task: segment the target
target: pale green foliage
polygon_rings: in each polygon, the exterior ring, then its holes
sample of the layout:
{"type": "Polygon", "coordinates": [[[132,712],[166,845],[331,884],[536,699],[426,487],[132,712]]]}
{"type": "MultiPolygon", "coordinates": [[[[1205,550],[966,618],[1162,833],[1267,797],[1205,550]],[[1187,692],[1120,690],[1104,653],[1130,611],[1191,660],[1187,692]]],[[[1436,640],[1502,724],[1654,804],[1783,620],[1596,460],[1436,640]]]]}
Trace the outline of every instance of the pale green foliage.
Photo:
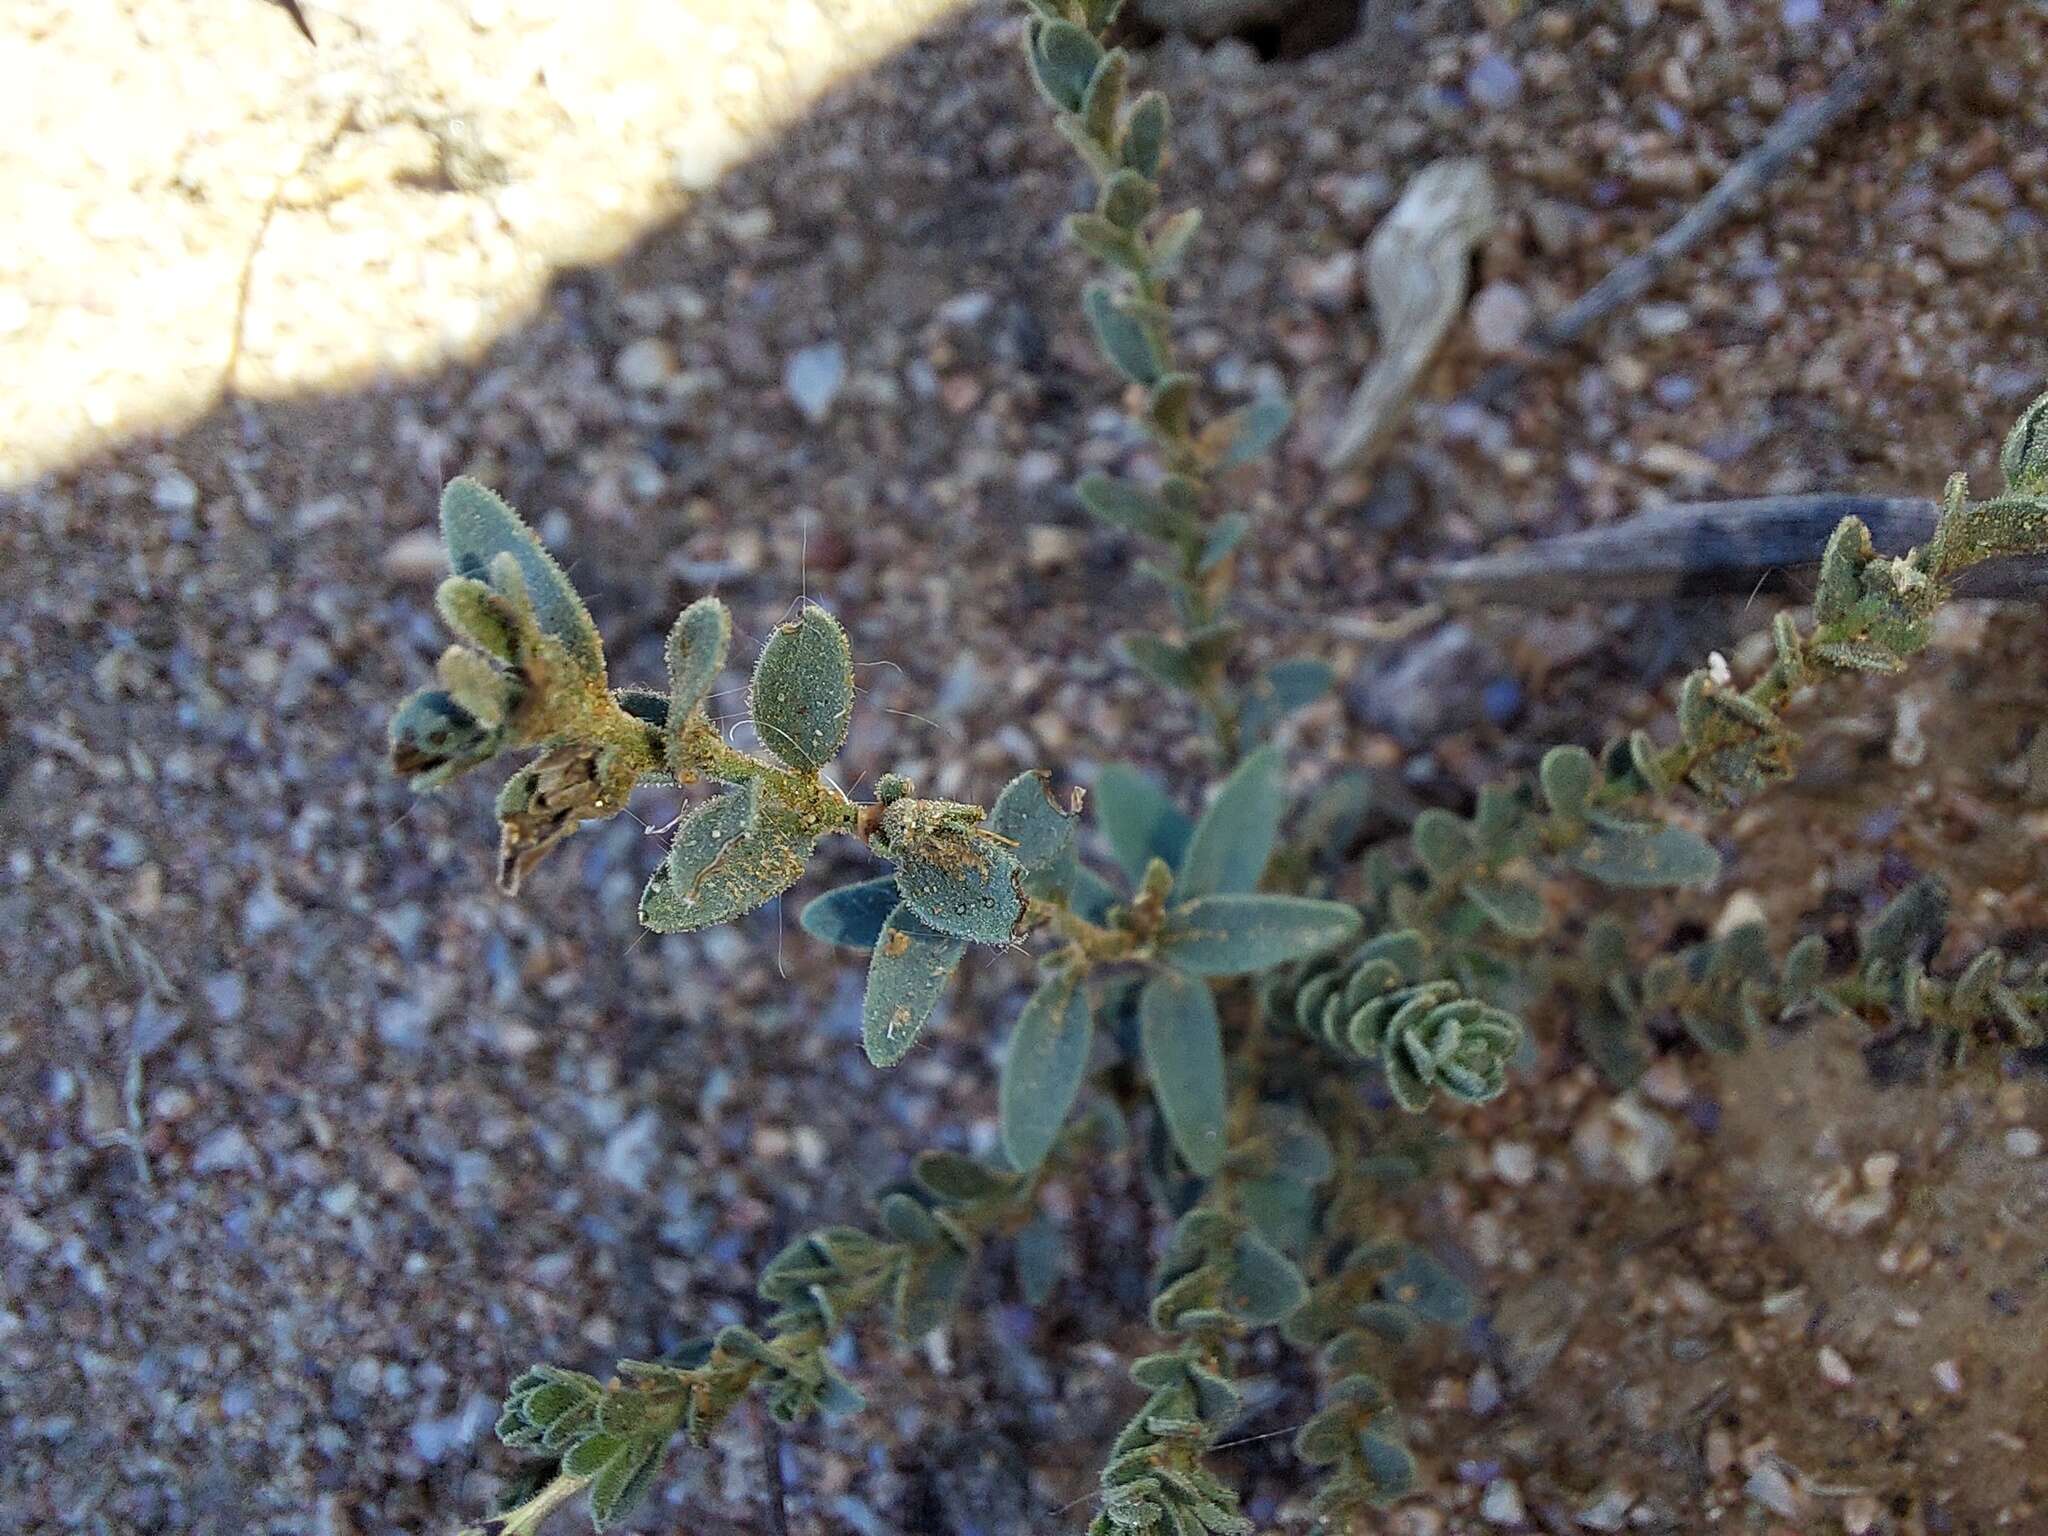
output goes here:
{"type": "Polygon", "coordinates": [[[1643,1069],[1648,1031],[1668,1020],[1704,1049],[1725,1053],[1742,1049],[1770,1026],[1817,1009],[1877,1020],[1923,1035],[1943,1062],[1953,1065],[1965,1056],[1973,1042],[1987,1040],[2029,1047],[2048,1041],[2048,974],[2039,966],[2018,966],[1994,949],[1981,952],[1957,972],[1941,975],[1931,969],[1949,934],[1947,893],[1938,881],[1925,878],[1902,891],[1863,930],[1855,965],[1834,970],[1821,936],[1811,933],[1777,954],[1763,924],[1744,925],[1719,938],[1639,962],[1631,955],[1625,932],[1609,918],[1595,923],[1563,976],[1578,998],[1577,1027],[1588,1052],[1610,1078],[1625,1086],[1643,1069]]]}
{"type": "Polygon", "coordinates": [[[932,930],[909,902],[901,902],[885,921],[872,953],[863,1010],[863,1043],[870,1062],[881,1067],[894,1066],[914,1045],[967,946],[963,939],[932,930]]]}
{"type": "Polygon", "coordinates": [[[768,749],[792,768],[815,770],[831,760],[844,744],[851,718],[854,693],[852,658],[845,631],[822,607],[807,605],[797,620],[778,626],[763,647],[750,692],[750,708],[755,725],[768,749]]]}
{"type": "Polygon", "coordinates": [[[1253,1527],[1208,1458],[1245,1405],[1231,1369],[1247,1335],[1269,1326],[1315,1357],[1325,1388],[1294,1449],[1321,1476],[1313,1506],[1331,1531],[1355,1530],[1419,1480],[1384,1377],[1422,1327],[1466,1323],[1474,1300],[1442,1263],[1393,1234],[1385,1190],[1426,1170],[1432,1142],[1411,1116],[1503,1096],[1537,1010],[1567,1003],[1585,1053],[1621,1082],[1639,1072],[1657,1033],[1723,1052],[1814,1008],[1890,1024],[1954,1062],[1973,1041],[2040,1044],[2048,1014],[2048,975],[1990,952],[1946,966],[1947,902],[1937,885],[1909,887],[1869,923],[1854,966],[1834,968],[1818,934],[1779,949],[1759,925],[1670,953],[1639,955],[1603,902],[1716,882],[1721,851],[1661,805],[1690,789],[1710,805],[1751,796],[1793,769],[1789,706],[1837,673],[1902,671],[1924,647],[1955,576],[1982,559],[2048,550],[2048,396],[2005,439],[2002,496],[1975,503],[1957,476],[1927,548],[1885,558],[1852,518],[1827,543],[1810,623],[1779,615],[1770,668],[1742,687],[1718,664],[1683,680],[1670,745],[1640,730],[1602,751],[1554,746],[1530,781],[1487,786],[1469,808],[1428,807],[1351,860],[1374,807],[1368,777],[1342,773],[1290,813],[1280,725],[1333,687],[1329,663],[1301,655],[1249,673],[1228,599],[1250,518],[1216,509],[1229,471],[1276,446],[1291,417],[1277,398],[1210,415],[1175,353],[1168,281],[1191,250],[1199,215],[1163,206],[1173,124],[1163,98],[1131,89],[1132,60],[1105,40],[1119,0],[1028,0],[1028,69],[1096,189],[1067,232],[1108,271],[1082,294],[1083,316],[1150,444],[1139,463],[1082,478],[1078,498],[1101,521],[1152,544],[1173,622],[1120,637],[1131,664],[1197,704],[1222,776],[1207,800],[1120,763],[1101,770],[1089,806],[1041,769],[1013,777],[991,807],[924,798],[894,773],[858,804],[825,775],[849,735],[856,695],[851,644],[837,619],[807,604],[763,644],[747,697],[762,755],[734,750],[705,712],[728,662],[733,622],[714,596],[689,603],[667,637],[665,691],[610,687],[598,630],[562,570],[506,503],[470,479],[450,483],[441,508],[452,570],[435,601],[458,641],[391,721],[392,765],[425,791],[508,749],[533,753],[499,794],[500,882],[509,892],[580,822],[617,813],[640,784],[712,786],[684,810],[639,905],[646,927],[672,933],[740,919],[795,886],[826,838],[853,838],[892,868],[810,900],[803,930],[868,956],[862,1045],[875,1067],[893,1067],[922,1039],[971,943],[1016,953],[995,963],[1038,969],[1002,1054],[999,1160],[928,1151],[878,1197],[874,1227],[826,1226],[793,1240],[760,1274],[766,1318],[599,1378],[541,1365],[512,1384],[498,1433],[531,1461],[499,1517],[504,1536],[529,1536],[565,1501],[582,1497],[600,1530],[629,1516],[679,1437],[701,1446],[752,1391],[779,1423],[857,1411],[862,1397],[833,1363],[835,1342],[872,1311],[907,1345],[948,1322],[986,1248],[1006,1244],[1025,1300],[1043,1301],[1070,1267],[1061,1216],[1083,1189],[1040,1203],[1048,1178],[1080,1184],[1108,1161],[1132,1161],[1175,1226],[1153,1280],[1149,1322],[1169,1343],[1131,1368],[1146,1399],[1109,1448],[1093,1536],[1248,1536],[1253,1527]]]}
{"type": "Polygon", "coordinates": [[[1036,1168],[1049,1152],[1083,1082],[1093,1040],[1093,1011],[1078,981],[1071,975],[1057,974],[1039,987],[1025,1007],[1010,1038],[1001,1079],[1001,1124],[1005,1152],[1014,1166],[1026,1170],[1036,1168]]]}
{"type": "Polygon", "coordinates": [[[1140,1004],[1141,1039],[1146,1070],[1173,1141],[1191,1171],[1204,1177],[1220,1168],[1225,1149],[1225,1073],[1220,1021],[1210,987],[1175,970],[1162,970],[1145,985],[1140,1004]]]}

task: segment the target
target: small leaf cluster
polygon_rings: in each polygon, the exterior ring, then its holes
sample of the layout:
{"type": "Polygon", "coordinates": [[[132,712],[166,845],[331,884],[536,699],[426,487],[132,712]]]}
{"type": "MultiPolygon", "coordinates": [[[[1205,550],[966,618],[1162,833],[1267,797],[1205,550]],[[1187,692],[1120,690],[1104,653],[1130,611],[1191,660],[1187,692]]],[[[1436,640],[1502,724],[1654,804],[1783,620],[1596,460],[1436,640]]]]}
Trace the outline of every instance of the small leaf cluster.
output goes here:
{"type": "Polygon", "coordinates": [[[1296,1450],[1305,1462],[1330,1468],[1316,1495],[1315,1512],[1332,1528],[1349,1530],[1364,1512],[1396,1501],[1411,1491],[1417,1471],[1380,1372],[1387,1357],[1411,1341],[1426,1322],[1455,1328],[1470,1320],[1474,1300],[1460,1281],[1425,1251],[1393,1239],[1358,1244],[1288,1319],[1282,1329],[1290,1343],[1315,1352],[1329,1381],[1322,1408],[1296,1435],[1296,1450]]]}
{"type": "Polygon", "coordinates": [[[1832,968],[1827,943],[1819,934],[1807,934],[1778,958],[1763,923],[1742,924],[1723,936],[1636,962],[1621,924],[1606,916],[1592,924],[1563,978],[1577,999],[1575,1014],[1580,1041],[1606,1077],[1624,1087],[1646,1066],[1649,1035],[1669,1020],[1705,1050],[1725,1054],[1741,1051],[1771,1024],[1782,1024],[1816,1008],[1916,1032],[1930,1032],[1945,1063],[1958,1063],[1973,1040],[1997,1040],[2030,1048],[2048,1039],[2048,971],[2037,965],[2017,965],[1996,949],[1981,951],[1955,976],[1938,976],[1928,968],[1949,934],[1948,899],[1942,883],[1929,876],[1906,887],[1861,931],[1854,965],[1832,968]]]}
{"type": "Polygon", "coordinates": [[[1041,907],[1060,907],[1082,873],[1073,846],[1079,798],[1063,806],[1055,801],[1043,770],[1022,774],[1006,786],[985,823],[980,807],[909,798],[904,782],[890,775],[879,786],[872,848],[898,865],[895,874],[834,890],[806,905],[800,922],[815,938],[871,953],[863,1020],[864,1047],[871,1062],[884,1068],[898,1063],[915,1044],[970,941],[1008,943],[1023,917],[1027,890],[1041,907]]]}
{"type": "Polygon", "coordinates": [[[1498,1096],[1506,1086],[1508,1066],[1523,1043],[1522,1022],[1502,1009],[1466,995],[1457,980],[1430,978],[1426,945],[1413,929],[1380,934],[1343,956],[1325,958],[1281,974],[1265,994],[1269,1014],[1288,1022],[1343,1057],[1380,1066],[1395,1101],[1411,1114],[1426,1109],[1437,1092],[1465,1104],[1482,1104],[1498,1096]]]}
{"type": "MultiPolygon", "coordinates": [[[[1022,774],[1005,788],[988,820],[988,836],[1002,844],[983,856],[1012,870],[1021,899],[1021,932],[1045,932],[1057,945],[1040,960],[1046,977],[1026,1004],[1009,1044],[1001,1090],[1005,1152],[1019,1170],[1037,1166],[1067,1117],[1088,1072],[1105,986],[1135,969],[1143,979],[1136,1006],[1141,1057],[1154,1097],[1187,1168],[1204,1177],[1219,1168],[1225,1147],[1226,1091],[1222,1021],[1208,980],[1248,975],[1309,956],[1353,936],[1361,919],[1346,904],[1256,890],[1276,842],[1284,798],[1279,753],[1268,747],[1243,761],[1198,822],[1188,818],[1152,780],[1129,768],[1106,769],[1096,785],[1095,818],[1130,885],[1122,892],[1079,860],[1074,841],[1080,801],[1056,801],[1042,772],[1022,774]]],[[[879,1066],[899,1062],[918,1036],[963,946],[938,921],[969,917],[914,900],[901,863],[895,876],[828,892],[804,909],[805,929],[832,942],[872,950],[863,1029],[868,1055],[879,1066]]],[[[904,846],[900,832],[877,844],[894,857],[904,846]]]]}
{"type": "Polygon", "coordinates": [[[1115,1440],[1101,1476],[1102,1508],[1091,1527],[1092,1536],[1124,1532],[1226,1536],[1248,1536],[1255,1527],[1241,1514],[1236,1493],[1208,1470],[1203,1458],[1242,1411],[1242,1395],[1226,1373],[1225,1344],[1247,1330],[1275,1324],[1299,1307],[1307,1290],[1297,1265],[1245,1219],[1206,1203],[1189,1211],[1178,1221],[1154,1277],[1153,1325],[1163,1332],[1187,1336],[1180,1347],[1136,1360],[1130,1375],[1151,1394],[1115,1440]]]}
{"type": "Polygon", "coordinates": [[[391,762],[419,790],[431,789],[508,748],[539,748],[541,754],[513,774],[499,795],[500,883],[509,892],[581,822],[617,814],[638,785],[718,783],[724,790],[686,810],[640,899],[639,920],[656,933],[688,931],[732,921],[783,894],[802,876],[819,841],[832,832],[858,837],[897,866],[895,875],[859,890],[846,923],[869,926],[876,957],[871,994],[871,1053],[907,1050],[968,941],[1007,944],[1022,912],[1021,882],[1038,867],[1016,838],[986,826],[979,806],[919,799],[901,776],[884,776],[875,803],[857,806],[822,774],[846,742],[856,696],[850,644],[838,621],[814,603],[774,630],[761,649],[748,691],[749,713],[766,755],[735,751],[707,715],[706,703],[726,663],[732,628],[729,612],[716,597],[701,597],[681,611],[665,643],[669,690],[610,689],[598,631],[565,574],[508,504],[471,479],[457,478],[442,498],[442,528],[453,572],[437,592],[437,607],[461,639],[439,662],[440,684],[402,703],[391,726],[391,762]]]}
{"type": "Polygon", "coordinates": [[[1067,219],[1068,238],[1104,264],[1111,276],[1084,289],[1082,309],[1105,361],[1144,397],[1136,416],[1164,462],[1157,482],[1093,472],[1075,486],[1081,502],[1104,523],[1152,542],[1162,552],[1142,567],[1168,590],[1176,610],[1177,634],[1130,631],[1119,638],[1130,662],[1158,682],[1194,696],[1214,737],[1227,756],[1268,736],[1283,717],[1328,693],[1335,675],[1322,659],[1302,656],[1277,662],[1241,688],[1231,676],[1230,660],[1241,627],[1224,613],[1236,552],[1251,527],[1244,513],[1210,514],[1212,474],[1256,459],[1279,441],[1292,419],[1284,397],[1265,397],[1199,426],[1195,417],[1196,379],[1174,360],[1169,285],[1200,225],[1198,209],[1161,214],[1160,173],[1171,137],[1169,107],[1156,90],[1129,96],[1130,56],[1104,39],[1122,0],[1032,0],[1025,45],[1032,78],[1055,111],[1055,124],[1096,178],[1096,207],[1067,219]]]}
{"type": "Polygon", "coordinates": [[[952,1152],[926,1152],[916,1160],[911,1178],[882,1191],[878,1233],[844,1225],[821,1228],[792,1241],[761,1271],[757,1293],[776,1308],[760,1333],[737,1324],[684,1346],[662,1361],[620,1361],[613,1382],[551,1365],[534,1366],[510,1387],[496,1432],[513,1449],[547,1453],[541,1490],[500,1517],[512,1532],[534,1525],[565,1498],[586,1490],[592,1522],[602,1531],[626,1518],[647,1492],[670,1443],[680,1434],[701,1447],[749,1391],[761,1390],[771,1417],[787,1425],[818,1415],[835,1418],[858,1412],[865,1400],[830,1360],[827,1348],[842,1329],[874,1307],[886,1311],[897,1339],[907,1344],[943,1325],[957,1304],[987,1233],[1036,1230],[1043,1218],[1032,1215],[1035,1181],[952,1152]]]}

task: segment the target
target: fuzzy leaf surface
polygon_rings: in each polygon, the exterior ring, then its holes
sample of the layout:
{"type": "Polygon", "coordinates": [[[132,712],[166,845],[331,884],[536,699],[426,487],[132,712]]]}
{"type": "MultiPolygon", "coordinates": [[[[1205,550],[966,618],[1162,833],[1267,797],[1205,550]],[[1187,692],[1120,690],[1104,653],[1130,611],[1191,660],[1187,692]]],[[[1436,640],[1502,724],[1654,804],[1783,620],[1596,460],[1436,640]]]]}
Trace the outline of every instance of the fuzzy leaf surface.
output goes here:
{"type": "Polygon", "coordinates": [[[1205,1178],[1220,1168],[1226,1148],[1225,1070],[1219,1019],[1211,991],[1203,982],[1174,970],[1162,970],[1147,982],[1139,1004],[1141,1052],[1155,1096],[1176,1149],[1192,1171],[1205,1178]]]}
{"type": "Polygon", "coordinates": [[[1231,976],[1248,974],[1322,952],[1355,936],[1362,924],[1358,911],[1347,904],[1294,896],[1263,894],[1223,894],[1198,898],[1170,911],[1161,940],[1164,959],[1171,965],[1197,976],[1231,976]]]}
{"type": "Polygon", "coordinates": [[[870,1061],[879,1068],[895,1065],[914,1045],[965,950],[964,940],[932,931],[906,902],[890,915],[874,948],[863,1007],[863,1046],[870,1061]]]}
{"type": "Polygon", "coordinates": [[[1085,1076],[1093,1035],[1093,1017],[1085,990],[1074,975],[1061,975],[1040,986],[1027,1003],[1012,1034],[1000,1081],[1000,1114],[1003,1145],[1012,1165],[1022,1172],[1038,1167],[1053,1146],[1085,1076]]]}
{"type": "Polygon", "coordinates": [[[1588,839],[1568,855],[1568,862],[1577,872],[1606,884],[1626,888],[1649,889],[1709,885],[1719,876],[1720,860],[1714,849],[1696,834],[1674,825],[1632,822],[1609,816],[1598,816],[1588,839]]]}
{"type": "Polygon", "coordinates": [[[454,575],[488,582],[490,562],[500,552],[513,555],[540,628],[560,641],[568,655],[588,676],[601,680],[605,674],[602,646],[595,624],[564,572],[536,536],[505,501],[473,478],[457,477],[444,489],[440,509],[441,526],[454,575]]]}
{"type": "Polygon", "coordinates": [[[1272,855],[1285,802],[1281,753],[1269,745],[1249,755],[1229,777],[1194,828],[1177,873],[1174,893],[1182,899],[1254,891],[1272,855]]]}
{"type": "Polygon", "coordinates": [[[879,939],[890,915],[901,902],[894,878],[886,876],[829,891],[805,905],[799,923],[809,934],[828,943],[869,951],[879,939]]]}
{"type": "Polygon", "coordinates": [[[755,671],[749,699],[752,718],[765,746],[791,768],[813,771],[833,759],[846,739],[855,694],[850,647],[843,627],[821,607],[810,605],[794,621],[778,626],[765,645],[755,671]]]}
{"type": "Polygon", "coordinates": [[[729,921],[770,901],[800,879],[816,837],[805,832],[787,811],[762,801],[758,781],[750,781],[699,806],[679,823],[666,860],[655,871],[643,893],[640,909],[641,924],[658,933],[689,931],[729,921]]]}
{"type": "Polygon", "coordinates": [[[1096,783],[1096,817],[1120,866],[1135,880],[1141,878],[1152,857],[1160,858],[1171,867],[1177,866],[1189,843],[1194,826],[1152,778],[1127,765],[1115,764],[1103,770],[1096,783]]]}
{"type": "Polygon", "coordinates": [[[724,665],[730,641],[731,621],[729,612],[719,598],[707,596],[695,600],[680,613],[667,638],[665,652],[670,684],[670,723],[679,731],[687,717],[704,701],[724,665]]]}

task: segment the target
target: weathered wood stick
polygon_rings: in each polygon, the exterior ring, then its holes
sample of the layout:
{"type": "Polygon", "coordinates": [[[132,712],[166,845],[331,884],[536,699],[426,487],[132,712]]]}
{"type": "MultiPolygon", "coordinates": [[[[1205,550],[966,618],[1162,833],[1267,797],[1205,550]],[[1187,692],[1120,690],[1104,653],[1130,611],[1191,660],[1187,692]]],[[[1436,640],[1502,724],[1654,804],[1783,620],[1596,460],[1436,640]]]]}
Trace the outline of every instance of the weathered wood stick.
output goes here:
{"type": "Polygon", "coordinates": [[[1497,403],[1519,383],[1529,367],[1573,345],[1614,311],[1645,293],[1672,264],[1714,231],[1747,199],[1768,184],[1793,158],[1867,103],[1887,73],[1879,57],[1865,56],[1850,64],[1826,91],[1787,110],[1761,142],[1741,158],[1697,203],[1642,251],[1620,263],[1584,295],[1556,315],[1538,323],[1525,342],[1528,358],[1508,360],[1487,371],[1468,393],[1465,399],[1487,407],[1497,403]]]}
{"type": "MultiPolygon", "coordinates": [[[[1675,504],[1623,522],[1542,541],[1520,549],[1438,564],[1425,571],[1425,581],[1446,603],[1466,607],[1491,603],[1530,607],[1560,607],[1583,601],[1744,593],[1774,589],[1808,590],[1824,544],[1841,517],[1855,515],[1866,523],[1879,550],[1898,555],[1928,539],[1935,526],[1938,505],[1929,499],[1819,494],[1675,504]]],[[[1966,572],[1956,586],[1959,596],[2038,599],[2048,591],[2048,556],[1991,561],[1966,572]]]]}

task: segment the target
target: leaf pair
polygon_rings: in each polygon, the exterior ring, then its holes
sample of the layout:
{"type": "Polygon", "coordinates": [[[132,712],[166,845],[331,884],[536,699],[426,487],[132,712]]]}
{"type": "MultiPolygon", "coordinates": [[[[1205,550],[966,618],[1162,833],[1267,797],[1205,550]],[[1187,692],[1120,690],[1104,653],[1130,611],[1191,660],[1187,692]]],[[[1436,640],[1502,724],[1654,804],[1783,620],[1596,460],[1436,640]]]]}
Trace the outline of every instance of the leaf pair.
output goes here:
{"type": "Polygon", "coordinates": [[[1148,1076],[1176,1148],[1193,1173],[1207,1177],[1220,1168],[1225,1150],[1226,1086],[1220,1018],[1205,978],[1245,975],[1304,957],[1342,942],[1357,930],[1360,915],[1346,904],[1255,892],[1274,848],[1285,802],[1279,751],[1269,746],[1252,754],[1226,781],[1199,822],[1190,822],[1152,781],[1125,767],[1107,769],[1098,784],[1099,815],[1116,858],[1137,879],[1157,860],[1173,872],[1171,896],[1156,948],[1161,968],[1147,983],[1139,1001],[1139,1035],[1148,1076]]]}

